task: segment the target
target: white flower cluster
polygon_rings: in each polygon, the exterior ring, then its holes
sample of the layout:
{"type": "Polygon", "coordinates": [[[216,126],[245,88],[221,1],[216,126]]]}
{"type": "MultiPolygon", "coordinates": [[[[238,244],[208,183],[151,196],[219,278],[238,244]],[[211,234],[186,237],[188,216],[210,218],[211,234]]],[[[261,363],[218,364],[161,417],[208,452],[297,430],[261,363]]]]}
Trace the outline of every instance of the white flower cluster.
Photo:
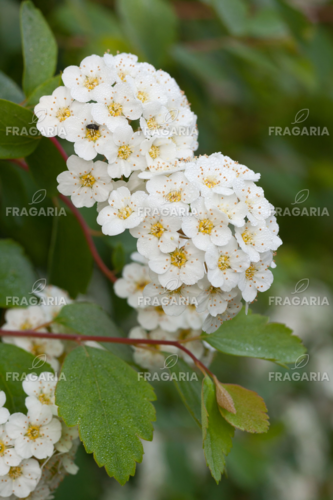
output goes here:
{"type": "Polygon", "coordinates": [[[23,389],[27,395],[26,400],[27,414],[21,413],[14,413],[10,415],[9,411],[3,407],[6,401],[6,396],[4,392],[0,392],[0,498],[28,498],[32,500],[44,500],[52,498],[51,493],[62,479],[66,473],[77,474],[78,468],[72,460],[78,444],[78,431],[76,427],[68,428],[57,416],[57,408],[55,404],[55,390],[57,379],[51,372],[43,372],[38,376],[30,374],[23,382],[23,389]],[[53,461],[58,464],[57,468],[52,467],[53,461]]]}

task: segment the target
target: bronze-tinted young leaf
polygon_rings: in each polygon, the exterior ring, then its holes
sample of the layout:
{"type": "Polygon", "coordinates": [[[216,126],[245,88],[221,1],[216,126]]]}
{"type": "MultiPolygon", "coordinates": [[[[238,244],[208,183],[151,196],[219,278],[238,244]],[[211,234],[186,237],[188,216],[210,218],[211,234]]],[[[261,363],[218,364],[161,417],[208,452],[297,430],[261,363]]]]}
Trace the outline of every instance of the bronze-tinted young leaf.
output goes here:
{"type": "Polygon", "coordinates": [[[214,376],[213,378],[215,383],[216,391],[216,396],[217,402],[220,407],[225,409],[229,412],[234,414],[237,412],[236,411],[233,400],[231,396],[228,391],[224,388],[222,383],[214,376]]]}
{"type": "Polygon", "coordinates": [[[224,408],[220,408],[220,411],[224,418],[232,425],[244,431],[252,433],[260,433],[267,432],[269,425],[269,419],[266,406],[262,398],[255,392],[244,388],[238,385],[230,384],[223,384],[224,389],[229,393],[232,398],[236,411],[237,412],[233,413],[224,408]]]}

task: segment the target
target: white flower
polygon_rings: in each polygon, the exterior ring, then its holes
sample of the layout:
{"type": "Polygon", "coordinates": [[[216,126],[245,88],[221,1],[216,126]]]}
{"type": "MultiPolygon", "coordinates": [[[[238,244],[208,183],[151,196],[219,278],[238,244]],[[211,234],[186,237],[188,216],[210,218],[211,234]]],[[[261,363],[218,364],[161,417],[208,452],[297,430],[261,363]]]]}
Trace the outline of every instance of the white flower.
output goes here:
{"type": "Polygon", "coordinates": [[[104,60],[107,66],[116,71],[116,80],[118,83],[122,82],[126,82],[127,76],[135,76],[139,70],[139,66],[137,63],[138,57],[135,55],[125,53],[117,54],[116,56],[106,53],[104,56],[104,60]]]}
{"type": "Polygon", "coordinates": [[[241,297],[241,293],[242,292],[238,291],[236,296],[228,302],[227,308],[223,314],[219,314],[215,317],[209,314],[206,318],[202,327],[203,331],[209,334],[214,332],[221,326],[224,321],[229,320],[236,316],[240,311],[242,307],[241,297]]]}
{"type": "Polygon", "coordinates": [[[247,222],[244,226],[235,228],[235,236],[242,250],[249,255],[251,262],[258,262],[260,259],[260,254],[269,250],[274,246],[273,241],[273,234],[266,226],[265,221],[258,221],[257,225],[255,226],[247,222]]]}
{"type": "Polygon", "coordinates": [[[6,401],[6,395],[4,391],[0,391],[0,424],[2,424],[6,423],[10,415],[9,410],[6,408],[4,408],[4,405],[6,401]]]}
{"type": "Polygon", "coordinates": [[[182,285],[178,288],[174,290],[168,290],[160,285],[158,281],[158,277],[155,273],[151,272],[153,276],[153,281],[144,288],[143,293],[144,300],[147,304],[157,306],[155,305],[162,306],[165,313],[169,316],[178,316],[186,310],[187,306],[196,303],[196,298],[201,292],[197,285],[188,286],[186,285],[182,285]]]}
{"type": "Polygon", "coordinates": [[[177,215],[182,216],[188,214],[188,204],[193,202],[199,197],[199,190],[193,184],[188,181],[183,172],[177,172],[168,176],[162,175],[154,177],[147,182],[146,188],[152,200],[163,208],[163,213],[167,214],[165,210],[168,207],[170,211],[169,215],[177,215]]]}
{"type": "Polygon", "coordinates": [[[195,304],[191,304],[193,305],[188,305],[185,310],[182,314],[184,321],[184,328],[189,328],[197,330],[202,329],[202,326],[207,315],[207,313],[199,313],[195,304]]]}
{"type": "Polygon", "coordinates": [[[200,197],[196,201],[191,204],[191,213],[183,218],[182,229],[186,236],[192,239],[195,246],[201,250],[206,251],[212,243],[216,245],[226,245],[232,237],[232,233],[228,225],[228,217],[223,213],[214,207],[207,209],[204,202],[204,199],[200,197]]]}
{"type": "Polygon", "coordinates": [[[126,298],[129,305],[134,308],[140,307],[144,306],[142,305],[141,300],[143,296],[142,292],[146,285],[150,283],[149,271],[147,266],[144,266],[134,262],[125,266],[122,273],[123,277],[117,280],[114,285],[114,291],[117,296],[122,298],[126,298]]]}
{"type": "Polygon", "coordinates": [[[159,275],[158,278],[161,285],[170,290],[174,290],[180,287],[183,283],[187,285],[193,285],[204,276],[204,253],[196,248],[190,239],[187,242],[169,254],[167,254],[160,252],[152,256],[149,262],[149,266],[153,271],[159,275]]]}
{"type": "Polygon", "coordinates": [[[97,221],[102,227],[102,233],[113,236],[121,233],[128,229],[135,227],[143,220],[143,215],[140,215],[139,210],[147,196],[147,194],[141,191],[138,191],[131,195],[130,191],[125,187],[121,187],[111,193],[109,200],[109,206],[102,209],[97,217],[97,221]]]}
{"type": "Polygon", "coordinates": [[[72,203],[77,207],[92,207],[96,202],[103,202],[107,199],[112,189],[112,184],[110,176],[108,174],[108,165],[101,161],[86,161],[74,155],[68,158],[67,163],[68,171],[63,172],[57,176],[58,186],[58,190],[62,195],[71,196],[72,203]]]}
{"type": "MultiPolygon", "coordinates": [[[[64,345],[60,340],[47,338],[21,337],[4,337],[3,340],[4,342],[13,344],[29,352],[30,352],[40,360],[48,362],[56,373],[59,369],[59,363],[57,359],[63,353],[64,349],[64,345]]],[[[38,329],[39,332],[45,332],[46,330],[42,329],[38,329]]]]}
{"type": "Polygon", "coordinates": [[[14,440],[15,444],[15,450],[20,457],[25,458],[29,458],[33,456],[39,459],[44,459],[53,455],[54,449],[54,444],[61,438],[61,426],[60,422],[56,417],[52,417],[51,409],[46,405],[31,405],[27,415],[20,413],[13,413],[6,425],[6,430],[10,438],[14,440]]]}
{"type": "Polygon", "coordinates": [[[55,403],[55,390],[57,382],[57,378],[53,374],[49,372],[42,372],[36,379],[36,375],[28,374],[22,384],[24,392],[29,396],[26,399],[26,405],[28,409],[35,406],[48,405],[53,415],[57,415],[58,412],[55,403]]]}
{"type": "Polygon", "coordinates": [[[153,138],[146,139],[142,142],[141,147],[142,155],[144,155],[149,173],[140,174],[140,178],[150,178],[152,173],[153,174],[171,173],[181,167],[177,159],[177,149],[175,144],[170,138],[152,137],[153,138]]]}
{"type": "Polygon", "coordinates": [[[108,162],[109,162],[108,173],[112,178],[129,177],[134,170],[143,170],[146,165],[144,158],[141,154],[141,147],[143,136],[140,132],[133,132],[133,128],[127,125],[117,127],[115,130],[109,145],[108,162]]]}
{"type": "Polygon", "coordinates": [[[152,200],[148,198],[145,201],[141,209],[145,217],[141,223],[136,227],[130,230],[130,234],[136,238],[138,238],[137,246],[139,253],[148,258],[158,250],[158,249],[164,253],[168,253],[173,251],[177,248],[179,239],[178,231],[181,227],[181,219],[176,217],[167,216],[163,216],[157,204],[152,200]]]}
{"type": "Polygon", "coordinates": [[[219,314],[224,313],[227,308],[229,301],[235,297],[236,297],[237,293],[236,289],[227,292],[222,290],[220,287],[213,287],[205,275],[199,285],[202,287],[202,291],[197,298],[197,311],[202,313],[206,312],[215,317],[219,314]]]}
{"type": "Polygon", "coordinates": [[[63,453],[67,453],[72,448],[73,444],[73,440],[77,439],[79,436],[78,428],[76,426],[74,427],[67,427],[65,423],[61,421],[62,431],[62,432],[60,440],[55,444],[55,449],[60,452],[63,453]]]}
{"type": "Polygon", "coordinates": [[[245,225],[245,218],[248,212],[248,208],[245,203],[239,201],[235,194],[227,195],[221,195],[213,192],[213,195],[205,199],[206,208],[210,209],[214,207],[218,208],[222,212],[228,217],[230,223],[234,225],[239,227],[245,225]]]}
{"type": "Polygon", "coordinates": [[[79,468],[74,462],[73,457],[69,454],[71,453],[66,453],[62,458],[62,464],[64,468],[67,473],[72,475],[76,475],[79,469],[79,468]]]}
{"type": "Polygon", "coordinates": [[[120,83],[112,87],[96,89],[95,101],[96,99],[98,104],[93,104],[92,109],[92,116],[96,122],[107,126],[110,131],[114,132],[117,127],[128,125],[128,120],[136,120],[142,115],[142,106],[141,102],[137,100],[134,94],[132,86],[126,83],[120,83]]]}
{"type": "Polygon", "coordinates": [[[102,58],[96,55],[91,55],[82,60],[80,66],[70,66],[65,69],[62,75],[62,78],[65,86],[71,90],[71,94],[73,98],[80,102],[86,102],[97,99],[95,97],[97,89],[100,90],[101,86],[107,88],[116,81],[116,72],[111,68],[107,66],[102,58]]]}
{"type": "Polygon", "coordinates": [[[49,285],[44,288],[41,292],[35,293],[41,300],[40,306],[45,314],[46,322],[51,321],[55,318],[65,304],[66,305],[72,303],[72,301],[69,296],[67,292],[55,286],[49,285]]]}
{"type": "Polygon", "coordinates": [[[208,249],[205,255],[205,259],[208,270],[207,278],[214,287],[220,288],[224,291],[229,291],[236,287],[238,283],[240,274],[242,272],[250,265],[250,259],[246,253],[239,249],[237,242],[233,236],[227,245],[216,247],[218,246],[211,245],[208,249]]]}
{"type": "Polygon", "coordinates": [[[144,134],[148,139],[154,136],[163,137],[165,138],[170,136],[170,131],[168,127],[172,121],[171,115],[167,107],[163,106],[159,103],[155,103],[143,109],[143,113],[140,119],[140,126],[144,134]]]}
{"type": "Polygon", "coordinates": [[[206,197],[210,196],[214,193],[222,194],[226,195],[233,194],[232,185],[235,178],[235,174],[231,169],[223,167],[224,157],[219,153],[215,153],[208,157],[204,156],[199,157],[195,162],[189,162],[186,167],[185,174],[186,178],[198,188],[201,192],[202,196],[206,197]]]}
{"type": "Polygon", "coordinates": [[[263,189],[251,181],[245,181],[238,179],[233,183],[234,190],[239,199],[247,205],[248,211],[247,215],[252,224],[256,226],[257,221],[261,221],[267,218],[271,215],[274,207],[265,199],[263,189]]]}
{"type": "Polygon", "coordinates": [[[0,427],[0,476],[6,475],[9,471],[10,467],[19,465],[22,459],[16,452],[14,448],[14,442],[8,435],[3,424],[0,427]]]}
{"type": "Polygon", "coordinates": [[[147,330],[154,330],[159,327],[168,332],[174,332],[178,329],[184,326],[183,319],[181,315],[175,316],[170,316],[166,314],[161,306],[157,306],[155,307],[150,307],[142,308],[138,310],[138,321],[140,325],[147,330]]]}
{"type": "Polygon", "coordinates": [[[111,133],[105,125],[101,125],[95,122],[91,113],[93,104],[83,104],[79,111],[72,117],[68,118],[65,124],[66,134],[66,139],[71,142],[74,142],[74,149],[76,154],[87,161],[94,159],[98,153],[108,156],[111,136],[111,133]]]}
{"type": "Polygon", "coordinates": [[[262,254],[261,255],[261,259],[257,262],[252,263],[240,276],[238,286],[242,293],[243,299],[247,302],[252,302],[257,295],[257,291],[263,292],[269,289],[273,281],[273,273],[267,268],[271,265],[272,259],[272,252],[267,252],[262,254]]]}
{"type": "MultiPolygon", "coordinates": [[[[165,365],[165,358],[161,351],[164,352],[177,353],[178,349],[176,347],[167,345],[157,345],[146,345],[145,348],[137,346],[134,347],[134,361],[142,367],[148,369],[152,369],[163,368],[165,365]]],[[[134,339],[170,340],[169,341],[175,340],[170,334],[171,333],[166,332],[159,328],[150,332],[149,335],[142,327],[134,327],[129,333],[129,338],[134,339]]]]}
{"type": "Polygon", "coordinates": [[[46,321],[45,315],[41,307],[37,306],[31,306],[27,308],[15,308],[7,310],[5,314],[5,324],[1,327],[5,330],[31,330],[36,328],[45,323],[46,321]]]}
{"type": "Polygon", "coordinates": [[[62,138],[66,138],[64,123],[69,117],[74,116],[80,110],[80,103],[75,102],[71,94],[70,90],[65,87],[59,87],[54,90],[51,96],[43,96],[35,107],[34,112],[38,120],[36,126],[43,136],[52,137],[58,135],[62,138]]]}
{"type": "Polygon", "coordinates": [[[224,156],[224,167],[228,168],[233,171],[236,175],[236,178],[239,178],[244,180],[245,181],[252,181],[257,182],[260,178],[260,173],[256,173],[247,167],[238,163],[238,162],[233,160],[230,158],[226,156],[224,156]]]}
{"type": "Polygon", "coordinates": [[[276,216],[272,215],[267,219],[266,220],[266,225],[267,227],[271,232],[273,236],[272,241],[271,249],[273,250],[277,250],[277,249],[281,244],[282,246],[282,241],[280,237],[278,236],[279,228],[278,223],[277,225],[276,216]]]}
{"type": "Polygon", "coordinates": [[[8,497],[12,494],[19,498],[27,498],[32,491],[34,491],[41,476],[41,469],[38,460],[30,459],[28,460],[23,460],[19,466],[11,467],[7,475],[0,477],[0,496],[4,497],[8,497]]]}
{"type": "MultiPolygon", "coordinates": [[[[203,343],[199,340],[187,341],[191,338],[200,336],[202,330],[183,329],[176,332],[176,336],[177,340],[187,340],[185,346],[196,358],[200,360],[204,353],[205,349],[203,343]]],[[[194,363],[192,358],[186,353],[182,350],[178,348],[178,355],[183,358],[186,363],[190,364],[194,363]]]]}
{"type": "Polygon", "coordinates": [[[157,83],[155,77],[145,70],[141,70],[137,75],[131,82],[135,91],[136,98],[141,102],[144,110],[154,109],[156,104],[161,105],[167,105],[168,97],[163,87],[157,83]]]}

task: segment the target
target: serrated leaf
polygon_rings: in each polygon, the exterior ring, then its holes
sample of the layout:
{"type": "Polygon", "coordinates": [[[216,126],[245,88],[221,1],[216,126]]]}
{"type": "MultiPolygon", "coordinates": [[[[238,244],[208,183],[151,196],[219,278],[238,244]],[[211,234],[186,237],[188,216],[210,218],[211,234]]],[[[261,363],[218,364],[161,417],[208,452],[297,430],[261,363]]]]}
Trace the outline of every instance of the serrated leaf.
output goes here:
{"type": "Polygon", "coordinates": [[[13,299],[16,298],[20,301],[24,299],[28,300],[31,288],[36,279],[36,276],[29,260],[26,256],[22,247],[12,240],[7,239],[5,240],[0,240],[0,253],[1,257],[0,262],[0,307],[13,307],[13,299]]]}
{"type": "Polygon", "coordinates": [[[93,260],[89,248],[79,224],[75,217],[70,213],[66,212],[66,217],[65,215],[54,217],[54,222],[51,247],[50,250],[48,276],[48,282],[67,290],[70,296],[74,298],[80,293],[85,293],[91,278],[93,267],[93,260]]]}
{"type": "Polygon", "coordinates": [[[55,89],[62,85],[61,75],[56,76],[51,78],[47,80],[36,88],[30,95],[26,101],[25,104],[26,107],[33,107],[39,103],[40,98],[47,95],[51,95],[55,89]]]}
{"type": "Polygon", "coordinates": [[[35,89],[53,76],[55,71],[57,59],[57,45],[54,36],[40,10],[35,7],[31,1],[25,1],[21,4],[20,17],[24,64],[23,87],[26,95],[30,96],[35,89]]]}
{"type": "Polygon", "coordinates": [[[203,447],[207,465],[209,468],[213,477],[217,483],[220,481],[222,473],[225,471],[225,459],[232,447],[232,438],[234,434],[234,429],[222,416],[219,410],[216,399],[216,393],[215,386],[212,380],[208,376],[203,379],[202,388],[202,420],[203,442],[203,447]]]}
{"type": "Polygon", "coordinates": [[[177,363],[168,367],[172,375],[172,379],[185,405],[192,416],[199,426],[201,427],[201,396],[202,376],[196,372],[183,360],[179,358],[177,363]]]}
{"type": "Polygon", "coordinates": [[[38,375],[43,372],[49,372],[53,373],[53,370],[49,364],[44,362],[42,366],[34,366],[35,356],[32,354],[12,344],[0,343],[0,390],[3,390],[6,394],[6,406],[11,413],[16,412],[21,412],[26,413],[25,400],[27,396],[22,387],[22,383],[24,379],[24,374],[34,373],[38,375]]]}
{"type": "Polygon", "coordinates": [[[300,339],[292,334],[292,330],[282,324],[276,323],[268,323],[270,318],[256,314],[245,314],[245,307],[234,319],[224,322],[217,331],[211,334],[202,334],[201,338],[218,350],[227,354],[251,357],[269,360],[284,365],[288,363],[293,363],[305,350],[300,339]]]}
{"type": "MultiPolygon", "coordinates": [[[[123,337],[122,333],[116,325],[106,313],[97,305],[93,303],[81,302],[65,305],[54,320],[58,324],[62,325],[66,328],[82,335],[112,337],[123,337]]],[[[103,343],[102,345],[116,355],[128,362],[132,362],[132,354],[131,347],[125,345],[109,343],[103,343]]]]}
{"type": "MultiPolygon", "coordinates": [[[[47,137],[42,137],[38,146],[33,153],[25,158],[28,164],[31,172],[37,184],[43,188],[44,196],[57,196],[58,192],[57,187],[58,186],[57,177],[60,173],[67,170],[66,163],[58,150],[52,142],[47,137]]],[[[36,199],[33,203],[37,203],[36,199]]]]}
{"type": "Polygon", "coordinates": [[[125,484],[130,475],[134,475],[137,462],[141,462],[143,454],[143,447],[139,438],[152,441],[153,433],[153,427],[151,422],[155,420],[155,411],[151,401],[156,399],[153,389],[147,382],[138,378],[138,374],[128,365],[110,352],[85,346],[81,346],[72,351],[66,358],[63,366],[62,373],[66,380],[59,380],[56,392],[56,403],[59,407],[59,414],[69,427],[78,425],[80,436],[88,453],[93,453],[98,466],[105,466],[107,473],[121,484],[125,484]]]}
{"type": "Polygon", "coordinates": [[[39,133],[35,126],[33,113],[29,110],[9,101],[0,98],[0,159],[6,159],[19,158],[24,157],[32,153],[39,143],[40,137],[39,133]]]}
{"type": "Polygon", "coordinates": [[[6,100],[11,101],[18,104],[22,102],[25,97],[22,91],[18,85],[5,74],[0,70],[0,98],[6,100]]]}
{"type": "Polygon", "coordinates": [[[223,417],[232,425],[244,431],[252,433],[263,433],[268,431],[269,424],[266,405],[261,397],[255,392],[244,388],[238,385],[230,384],[222,384],[224,388],[231,396],[235,407],[236,412],[232,413],[223,408],[220,407],[220,411],[223,417]]]}

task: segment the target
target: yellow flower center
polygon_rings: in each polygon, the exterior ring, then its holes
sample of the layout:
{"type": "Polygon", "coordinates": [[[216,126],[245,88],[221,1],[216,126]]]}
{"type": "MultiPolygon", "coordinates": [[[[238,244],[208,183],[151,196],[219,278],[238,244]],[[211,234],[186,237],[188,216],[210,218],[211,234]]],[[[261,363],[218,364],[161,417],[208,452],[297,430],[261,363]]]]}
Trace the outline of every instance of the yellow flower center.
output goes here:
{"type": "Polygon", "coordinates": [[[252,280],[253,277],[256,272],[256,268],[252,265],[245,271],[246,278],[250,280],[252,280]]]}
{"type": "Polygon", "coordinates": [[[143,91],[139,91],[137,95],[137,98],[143,103],[147,102],[149,97],[147,93],[143,91]]]}
{"type": "Polygon", "coordinates": [[[101,134],[99,130],[99,126],[95,124],[90,124],[86,126],[86,138],[90,141],[96,142],[99,138],[100,138],[101,134]]]}
{"type": "Polygon", "coordinates": [[[109,112],[112,116],[116,117],[121,115],[122,113],[122,107],[120,104],[112,102],[108,107],[109,112]]]}
{"type": "Polygon", "coordinates": [[[36,440],[40,435],[40,430],[39,426],[30,425],[27,431],[26,436],[31,440],[36,440]]]}
{"type": "Polygon", "coordinates": [[[160,238],[163,234],[165,230],[165,229],[160,222],[158,222],[151,226],[151,229],[150,234],[151,234],[157,238],[160,238]]]}
{"type": "Polygon", "coordinates": [[[10,467],[8,474],[11,479],[15,479],[19,478],[22,474],[22,468],[20,467],[10,467]]]}
{"type": "Polygon", "coordinates": [[[92,76],[88,77],[88,75],[85,80],[84,86],[89,90],[93,90],[95,87],[99,85],[99,82],[97,78],[92,76]]]}
{"type": "Polygon", "coordinates": [[[38,398],[39,400],[42,404],[51,405],[52,403],[51,399],[46,395],[42,393],[43,394],[40,394],[38,398]]]}
{"type": "Polygon", "coordinates": [[[0,455],[4,453],[3,452],[7,449],[6,448],[5,444],[1,441],[0,442],[0,455]]]}
{"type": "Polygon", "coordinates": [[[172,202],[177,202],[181,201],[182,196],[180,191],[170,191],[165,197],[169,202],[174,203],[172,202]]]}
{"type": "Polygon", "coordinates": [[[170,254],[171,256],[171,264],[179,268],[185,265],[187,261],[187,258],[185,252],[182,250],[178,249],[176,250],[170,254]]]}
{"type": "Polygon", "coordinates": [[[159,156],[160,152],[160,148],[156,146],[153,145],[150,149],[149,151],[149,155],[150,155],[152,159],[156,159],[159,156]]]}
{"type": "Polygon", "coordinates": [[[203,180],[204,184],[209,188],[213,188],[215,186],[220,182],[215,179],[216,178],[209,177],[204,179],[203,180]]]}
{"type": "Polygon", "coordinates": [[[80,177],[81,186],[82,185],[84,187],[92,187],[96,181],[96,180],[91,174],[87,174],[80,177]]]}
{"type": "Polygon", "coordinates": [[[136,290],[140,291],[144,291],[142,290],[151,282],[148,280],[143,280],[141,281],[136,283],[136,290]]]}
{"type": "Polygon", "coordinates": [[[44,346],[39,344],[34,341],[31,343],[33,344],[32,346],[31,353],[35,355],[35,356],[39,356],[40,355],[45,354],[45,350],[44,346]]]}
{"type": "Polygon", "coordinates": [[[241,236],[242,236],[243,241],[247,244],[247,243],[251,243],[253,240],[253,236],[250,232],[246,230],[246,231],[243,232],[241,236]]]}
{"type": "Polygon", "coordinates": [[[147,125],[149,129],[154,129],[158,128],[158,124],[155,118],[152,118],[147,121],[147,125]]]}
{"type": "Polygon", "coordinates": [[[126,145],[119,147],[118,152],[118,157],[122,159],[127,160],[132,153],[132,152],[131,148],[127,145],[126,145]]]}
{"type": "Polygon", "coordinates": [[[191,333],[191,330],[189,329],[183,329],[185,330],[181,330],[178,337],[179,339],[183,340],[188,337],[191,333]]]}
{"type": "Polygon", "coordinates": [[[164,315],[165,313],[162,307],[163,306],[157,306],[154,308],[159,315],[164,315]]]}
{"type": "Polygon", "coordinates": [[[221,271],[222,269],[222,271],[227,269],[230,268],[230,259],[229,257],[225,255],[221,255],[218,260],[218,266],[221,271]]]}
{"type": "Polygon", "coordinates": [[[123,72],[119,70],[118,73],[119,78],[124,82],[126,82],[126,74],[123,72]]]}
{"type": "Polygon", "coordinates": [[[20,326],[20,330],[29,330],[33,328],[33,327],[32,323],[28,320],[25,320],[20,326]]]}
{"type": "Polygon", "coordinates": [[[71,113],[68,107],[61,107],[56,114],[56,116],[60,122],[62,122],[66,120],[67,118],[71,116],[71,113]]]}
{"type": "Polygon", "coordinates": [[[123,208],[118,210],[118,218],[122,219],[123,220],[127,219],[131,214],[133,211],[131,207],[127,206],[123,208]]]}
{"type": "Polygon", "coordinates": [[[211,220],[207,219],[202,219],[204,220],[200,220],[199,225],[199,232],[201,232],[205,234],[211,234],[211,232],[214,227],[214,225],[211,220]]]}

